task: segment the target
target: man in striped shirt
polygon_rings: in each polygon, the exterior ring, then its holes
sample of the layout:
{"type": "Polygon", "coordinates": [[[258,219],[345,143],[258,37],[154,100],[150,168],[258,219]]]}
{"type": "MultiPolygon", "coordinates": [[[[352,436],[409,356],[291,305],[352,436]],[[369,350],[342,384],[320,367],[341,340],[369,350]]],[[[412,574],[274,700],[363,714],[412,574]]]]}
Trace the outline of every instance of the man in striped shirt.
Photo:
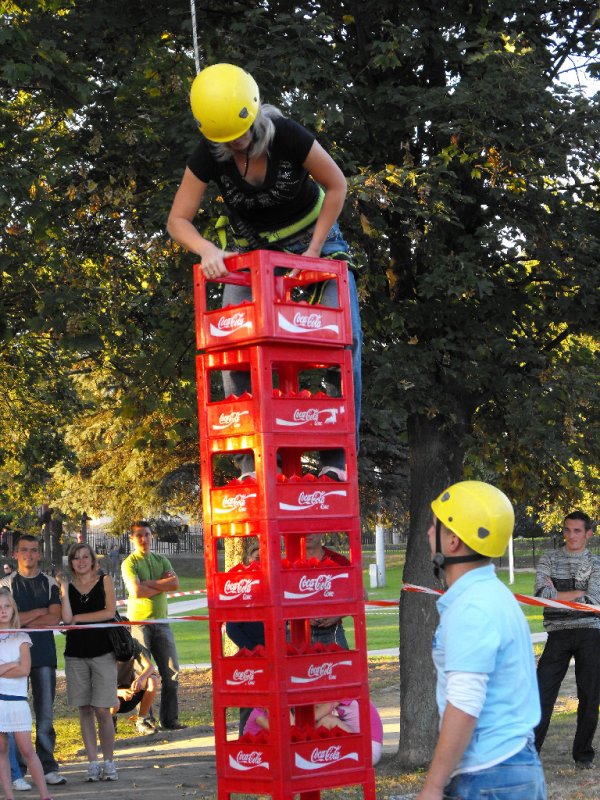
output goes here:
{"type": "MultiPolygon", "coordinates": [[[[600,694],[600,618],[593,613],[566,608],[545,607],[544,612],[544,626],[549,636],[538,665],[537,673],[542,713],[542,718],[535,731],[535,742],[538,753],[543,744],[558,693],[572,657],[574,658],[578,700],[577,724],[572,753],[577,769],[593,769],[595,752],[592,744],[597,725],[600,694]]],[[[542,598],[600,605],[600,560],[587,549],[587,544],[593,533],[592,522],[589,516],[581,511],[574,511],[565,517],[563,527],[564,547],[546,553],[540,558],[535,579],[535,595],[542,598]]]]}

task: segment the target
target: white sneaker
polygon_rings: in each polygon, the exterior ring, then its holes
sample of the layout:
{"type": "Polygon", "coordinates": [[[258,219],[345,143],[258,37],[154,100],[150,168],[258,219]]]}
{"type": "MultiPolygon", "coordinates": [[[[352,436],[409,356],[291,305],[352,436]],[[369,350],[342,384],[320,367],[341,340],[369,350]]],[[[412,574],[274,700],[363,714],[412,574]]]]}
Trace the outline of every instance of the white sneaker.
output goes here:
{"type": "Polygon", "coordinates": [[[46,784],[51,785],[62,785],[67,783],[66,779],[60,774],[56,771],[52,771],[45,774],[44,779],[45,777],[46,784]]]}
{"type": "Polygon", "coordinates": [[[347,481],[347,474],[346,470],[331,466],[325,466],[320,470],[318,478],[326,477],[331,480],[345,482],[347,481]]]}
{"type": "Polygon", "coordinates": [[[88,782],[97,782],[101,780],[102,774],[102,770],[100,765],[98,761],[89,762],[86,780],[88,782]]]}
{"type": "Polygon", "coordinates": [[[27,791],[32,789],[32,786],[22,777],[18,778],[13,781],[12,782],[13,789],[17,791],[27,791]]]}
{"type": "Polygon", "coordinates": [[[113,761],[105,760],[103,766],[102,775],[102,779],[106,781],[117,781],[118,777],[116,767],[113,761]]]}

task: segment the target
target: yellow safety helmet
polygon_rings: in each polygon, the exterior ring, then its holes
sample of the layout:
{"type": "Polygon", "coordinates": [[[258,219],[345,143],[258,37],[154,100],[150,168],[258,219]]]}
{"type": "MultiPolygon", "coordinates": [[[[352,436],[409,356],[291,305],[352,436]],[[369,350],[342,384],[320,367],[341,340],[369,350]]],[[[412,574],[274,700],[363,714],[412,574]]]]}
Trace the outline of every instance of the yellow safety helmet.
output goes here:
{"type": "Polygon", "coordinates": [[[199,125],[201,133],[208,139],[215,142],[229,142],[241,137],[252,125],[258,113],[260,103],[258,86],[250,74],[241,68],[232,64],[220,63],[205,68],[194,79],[190,94],[190,101],[193,114],[199,125]]]}
{"type": "Polygon", "coordinates": [[[479,481],[462,481],[451,486],[432,502],[431,507],[436,517],[443,525],[454,533],[472,550],[484,557],[496,558],[504,554],[514,527],[514,511],[511,503],[507,496],[497,488],[487,483],[479,481]]]}

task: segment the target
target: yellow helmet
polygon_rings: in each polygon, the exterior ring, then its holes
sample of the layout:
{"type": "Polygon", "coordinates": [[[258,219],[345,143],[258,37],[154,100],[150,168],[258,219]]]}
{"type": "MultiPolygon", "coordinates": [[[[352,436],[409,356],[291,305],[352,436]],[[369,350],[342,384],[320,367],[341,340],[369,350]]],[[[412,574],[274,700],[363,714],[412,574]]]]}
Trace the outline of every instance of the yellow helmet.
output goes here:
{"type": "Polygon", "coordinates": [[[514,512],[511,502],[503,492],[488,483],[477,481],[462,481],[447,488],[431,505],[433,512],[443,525],[454,533],[472,550],[485,557],[495,558],[503,555],[514,528],[514,512]]]}
{"type": "Polygon", "coordinates": [[[202,134],[208,139],[215,142],[229,142],[241,137],[252,125],[257,115],[260,103],[258,86],[250,74],[241,68],[231,64],[223,63],[210,66],[202,70],[193,81],[190,94],[192,112],[200,127],[202,134]]]}

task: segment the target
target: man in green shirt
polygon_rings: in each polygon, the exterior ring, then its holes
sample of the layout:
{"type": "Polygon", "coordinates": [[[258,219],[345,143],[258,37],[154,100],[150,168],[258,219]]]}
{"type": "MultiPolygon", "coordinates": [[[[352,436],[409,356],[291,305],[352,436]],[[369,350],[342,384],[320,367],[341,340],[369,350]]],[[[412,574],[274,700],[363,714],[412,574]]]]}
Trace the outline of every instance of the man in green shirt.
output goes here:
{"type": "MultiPolygon", "coordinates": [[[[170,562],[165,556],[151,552],[152,532],[149,522],[137,519],[131,524],[130,539],[133,551],[122,563],[121,568],[124,581],[128,591],[128,618],[133,621],[154,620],[165,620],[168,616],[167,592],[176,590],[179,585],[178,578],[170,562]]],[[[164,729],[178,730],[186,728],[178,719],[178,687],[179,665],[174,637],[169,624],[165,622],[156,622],[148,625],[132,626],[132,635],[150,651],[158,668],[162,683],[160,707],[160,723],[164,729]]]]}

